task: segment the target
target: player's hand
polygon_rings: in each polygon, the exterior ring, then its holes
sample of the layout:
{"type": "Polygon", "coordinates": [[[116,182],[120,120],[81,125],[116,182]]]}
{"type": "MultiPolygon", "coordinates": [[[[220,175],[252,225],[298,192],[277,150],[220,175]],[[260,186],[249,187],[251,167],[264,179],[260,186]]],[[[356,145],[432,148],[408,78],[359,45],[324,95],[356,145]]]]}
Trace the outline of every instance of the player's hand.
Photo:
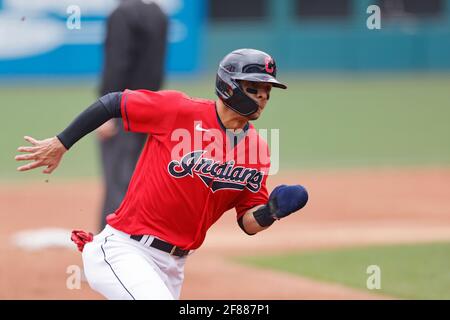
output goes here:
{"type": "Polygon", "coordinates": [[[108,139],[114,136],[118,133],[118,129],[114,119],[112,119],[106,122],[98,128],[96,130],[97,135],[100,140],[103,141],[108,139]]]}
{"type": "Polygon", "coordinates": [[[306,190],[303,186],[297,185],[290,186],[284,185],[279,185],[272,191],[269,197],[269,205],[270,211],[274,219],[279,219],[287,216],[294,212],[299,210],[305,206],[308,200],[308,194],[306,190]]]}
{"type": "Polygon", "coordinates": [[[18,171],[27,171],[38,167],[47,166],[43,173],[49,174],[57,168],[64,154],[67,150],[57,137],[55,137],[43,140],[37,140],[29,136],[25,136],[24,139],[32,144],[32,146],[21,146],[16,150],[20,152],[26,152],[26,154],[14,156],[16,161],[21,161],[32,160],[34,161],[17,168],[18,171]]]}

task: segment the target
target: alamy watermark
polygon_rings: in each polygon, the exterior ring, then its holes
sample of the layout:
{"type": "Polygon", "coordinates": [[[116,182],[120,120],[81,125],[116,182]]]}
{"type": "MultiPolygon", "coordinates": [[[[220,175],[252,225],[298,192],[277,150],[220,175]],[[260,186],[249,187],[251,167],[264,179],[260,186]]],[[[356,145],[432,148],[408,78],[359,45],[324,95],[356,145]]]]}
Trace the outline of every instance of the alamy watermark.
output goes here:
{"type": "Polygon", "coordinates": [[[66,280],[66,288],[70,290],[81,289],[81,281],[83,280],[84,276],[83,270],[77,265],[69,265],[66,269],[66,273],[69,275],[66,280]]]}
{"type": "Polygon", "coordinates": [[[369,30],[377,30],[381,29],[381,11],[379,6],[377,5],[371,5],[367,7],[366,13],[371,15],[366,19],[366,25],[369,30]]]}
{"type": "MultiPolygon", "coordinates": [[[[224,131],[220,129],[203,127],[202,121],[194,121],[194,130],[191,131],[185,128],[180,128],[173,130],[170,138],[174,144],[171,151],[171,157],[172,161],[168,168],[173,170],[175,176],[186,169],[188,174],[192,175],[192,168],[202,169],[203,173],[209,173],[221,178],[233,176],[232,171],[237,174],[240,167],[252,167],[257,165],[261,168],[265,175],[273,175],[278,174],[280,158],[280,134],[279,129],[249,129],[245,132],[236,130],[229,130],[224,131]],[[225,164],[229,164],[228,168],[225,164]]],[[[241,168],[238,172],[242,173],[241,168]]]]}
{"type": "Polygon", "coordinates": [[[377,290],[381,289],[381,268],[377,265],[369,265],[366,270],[366,273],[370,275],[367,279],[366,284],[367,289],[372,290],[377,289],[377,290]]]}
{"type": "Polygon", "coordinates": [[[81,10],[80,6],[76,5],[71,5],[67,7],[66,13],[69,15],[66,21],[66,25],[67,29],[72,30],[80,30],[81,28],[81,10]]]}

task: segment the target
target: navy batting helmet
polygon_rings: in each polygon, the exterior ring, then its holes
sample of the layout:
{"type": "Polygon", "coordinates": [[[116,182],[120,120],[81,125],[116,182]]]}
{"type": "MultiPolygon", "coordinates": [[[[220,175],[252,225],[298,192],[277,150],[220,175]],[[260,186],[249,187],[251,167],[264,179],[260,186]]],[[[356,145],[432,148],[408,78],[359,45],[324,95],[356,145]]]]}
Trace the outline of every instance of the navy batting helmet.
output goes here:
{"type": "Polygon", "coordinates": [[[269,83],[278,88],[287,89],[287,86],[283,84],[276,79],[276,65],[274,59],[265,52],[253,49],[238,49],[225,56],[219,65],[216,78],[216,94],[224,103],[227,106],[236,112],[244,116],[249,116],[258,110],[258,104],[244,93],[239,83],[239,79],[248,81],[269,83]]]}

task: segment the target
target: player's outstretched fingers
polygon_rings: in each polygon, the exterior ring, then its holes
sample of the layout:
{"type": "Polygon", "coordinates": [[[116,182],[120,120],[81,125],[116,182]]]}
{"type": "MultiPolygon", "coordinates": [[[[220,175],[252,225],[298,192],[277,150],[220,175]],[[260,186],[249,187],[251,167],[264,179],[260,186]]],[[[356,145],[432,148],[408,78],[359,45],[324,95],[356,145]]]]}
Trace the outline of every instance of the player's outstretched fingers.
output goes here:
{"type": "Polygon", "coordinates": [[[63,155],[67,150],[58,139],[57,137],[54,137],[43,140],[40,141],[28,136],[23,137],[35,146],[31,147],[24,147],[26,146],[19,147],[19,150],[25,152],[30,151],[34,151],[28,154],[16,155],[15,157],[16,161],[33,160],[33,162],[23,166],[16,169],[19,171],[27,171],[39,167],[46,166],[47,168],[44,173],[51,173],[59,164],[63,155]]]}
{"type": "Polygon", "coordinates": [[[56,169],[57,165],[49,165],[47,168],[42,171],[45,174],[50,174],[56,169]]]}
{"type": "Polygon", "coordinates": [[[22,146],[18,148],[17,151],[22,152],[34,152],[38,150],[40,148],[38,147],[32,147],[22,146]]]}
{"type": "Polygon", "coordinates": [[[17,168],[18,171],[26,171],[45,165],[40,161],[37,161],[33,162],[23,166],[17,168]]]}
{"type": "Polygon", "coordinates": [[[15,156],[15,160],[18,161],[35,160],[37,157],[38,156],[34,153],[30,153],[32,154],[17,155],[15,156]]]}
{"type": "Polygon", "coordinates": [[[24,136],[24,139],[34,145],[34,146],[38,144],[38,141],[32,137],[28,136],[24,136]]]}

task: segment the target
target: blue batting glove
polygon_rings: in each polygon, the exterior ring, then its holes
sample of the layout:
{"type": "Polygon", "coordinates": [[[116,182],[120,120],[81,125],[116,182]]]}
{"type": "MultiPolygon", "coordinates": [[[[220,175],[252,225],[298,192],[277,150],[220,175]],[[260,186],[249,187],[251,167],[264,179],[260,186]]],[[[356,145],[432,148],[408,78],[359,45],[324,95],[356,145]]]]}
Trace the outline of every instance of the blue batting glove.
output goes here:
{"type": "Polygon", "coordinates": [[[306,190],[303,186],[299,185],[287,186],[289,185],[279,185],[272,191],[269,197],[269,205],[273,218],[278,219],[285,217],[298,210],[299,210],[305,206],[308,200],[308,194],[306,190]]]}

